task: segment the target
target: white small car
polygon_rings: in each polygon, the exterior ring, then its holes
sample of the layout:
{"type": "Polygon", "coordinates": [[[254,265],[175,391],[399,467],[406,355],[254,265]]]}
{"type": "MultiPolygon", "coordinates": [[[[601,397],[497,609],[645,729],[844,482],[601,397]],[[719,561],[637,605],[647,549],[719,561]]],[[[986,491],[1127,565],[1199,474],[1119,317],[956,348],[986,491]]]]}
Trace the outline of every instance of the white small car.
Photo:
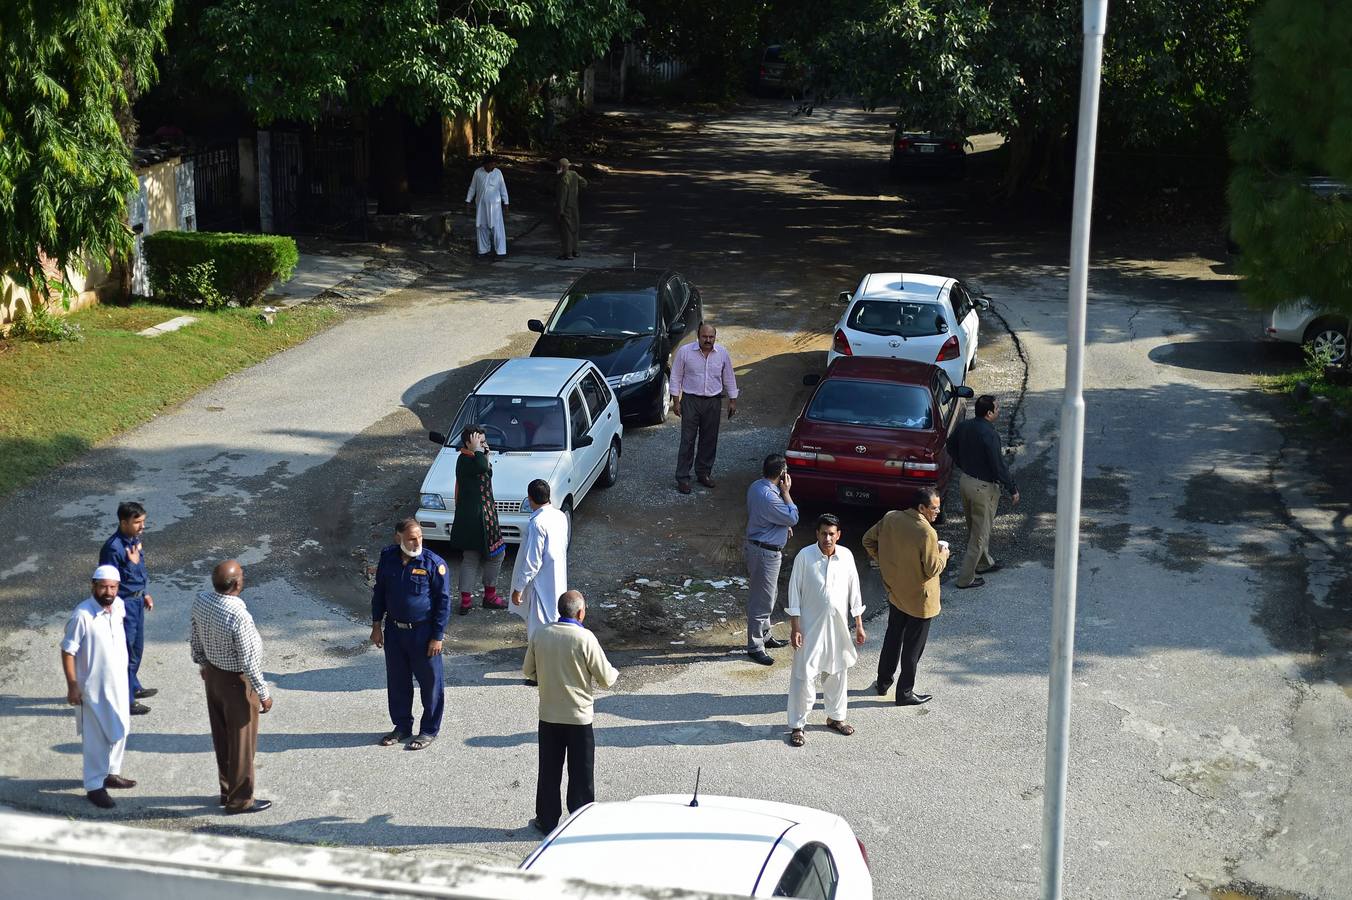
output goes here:
{"type": "Polygon", "coordinates": [[[866,850],[842,817],[810,808],[768,801],[717,796],[699,796],[694,807],[690,795],[641,796],[630,801],[588,804],[560,823],[522,863],[520,869],[599,882],[704,891],[760,898],[787,897],[844,900],[872,900],[873,890],[866,850]]]}
{"type": "Polygon", "coordinates": [[[827,366],[840,356],[864,356],[902,359],[941,366],[953,384],[961,387],[974,363],[979,340],[979,310],[990,308],[986,297],[975,295],[968,285],[949,277],[909,273],[873,273],[863,276],[854,293],[840,293],[840,300],[848,306],[835,327],[832,346],[827,355],[827,366]]]}
{"type": "Polygon", "coordinates": [[[1331,364],[1346,363],[1348,351],[1348,317],[1318,311],[1308,300],[1302,299],[1280,307],[1264,316],[1264,329],[1263,336],[1265,340],[1302,344],[1318,354],[1326,354],[1331,364]]]}
{"type": "Polygon", "coordinates": [[[537,477],[550,483],[552,503],[569,517],[593,486],[608,487],[616,482],[624,434],[617,399],[594,363],[586,360],[541,357],[509,359],[490,370],[467,396],[448,434],[430,432],[429,439],[443,446],[423,480],[417,518],[428,540],[447,540],[455,515],[456,466],[462,429],[476,423],[484,429],[493,468],[493,491],[503,537],[510,543],[521,543],[530,515],[526,486],[537,477]]]}

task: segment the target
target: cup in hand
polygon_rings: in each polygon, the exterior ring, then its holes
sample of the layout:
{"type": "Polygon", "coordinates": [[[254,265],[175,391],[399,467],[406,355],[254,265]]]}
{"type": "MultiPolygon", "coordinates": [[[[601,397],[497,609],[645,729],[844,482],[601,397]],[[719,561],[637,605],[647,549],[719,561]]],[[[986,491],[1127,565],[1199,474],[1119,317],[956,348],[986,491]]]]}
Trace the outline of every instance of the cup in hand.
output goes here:
{"type": "Polygon", "coordinates": [[[941,552],[948,552],[950,546],[948,541],[944,540],[939,540],[938,545],[941,552]]]}

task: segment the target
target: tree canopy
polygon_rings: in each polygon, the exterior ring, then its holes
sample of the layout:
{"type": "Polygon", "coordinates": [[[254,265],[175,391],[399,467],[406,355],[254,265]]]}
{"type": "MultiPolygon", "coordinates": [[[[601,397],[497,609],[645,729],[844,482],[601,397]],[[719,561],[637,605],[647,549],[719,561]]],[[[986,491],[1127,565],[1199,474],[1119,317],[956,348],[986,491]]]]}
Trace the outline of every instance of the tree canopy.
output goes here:
{"type": "Polygon", "coordinates": [[[130,247],[131,236],[124,226],[128,196],[137,188],[128,145],[131,130],[130,105],[135,92],[148,86],[155,76],[154,54],[160,47],[173,0],[8,0],[0,5],[0,270],[42,297],[52,288],[49,260],[64,281],[67,267],[80,265],[84,255],[103,260],[130,247]]]}
{"type": "Polygon", "coordinates": [[[1249,300],[1268,309],[1305,296],[1320,307],[1352,314],[1352,196],[1312,186],[1311,178],[1322,175],[1352,186],[1352,5],[1340,0],[1267,0],[1253,23],[1253,114],[1230,145],[1235,163],[1229,188],[1232,234],[1242,251],[1238,266],[1245,278],[1243,289],[1249,300]]]}

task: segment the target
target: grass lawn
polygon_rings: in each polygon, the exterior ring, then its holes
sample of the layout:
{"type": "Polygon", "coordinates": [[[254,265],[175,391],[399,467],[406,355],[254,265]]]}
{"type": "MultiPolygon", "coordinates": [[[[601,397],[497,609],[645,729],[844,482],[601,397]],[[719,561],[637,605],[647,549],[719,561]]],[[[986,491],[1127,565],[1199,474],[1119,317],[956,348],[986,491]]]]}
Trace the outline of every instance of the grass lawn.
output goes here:
{"type": "Polygon", "coordinates": [[[93,445],[144,422],[226,376],[303,341],[337,321],[342,314],[331,306],[305,305],[277,313],[275,325],[263,325],[256,310],[238,309],[192,313],[199,321],[175,332],[150,338],[137,336],[138,331],[186,313],[181,309],[150,304],[95,306],[69,316],[84,329],[84,341],[41,344],[0,339],[0,498],[46,471],[77,457],[93,445]]]}
{"type": "MultiPolygon", "coordinates": [[[[1333,383],[1326,379],[1322,365],[1309,363],[1303,368],[1262,379],[1264,384],[1270,390],[1284,394],[1294,393],[1298,382],[1304,382],[1309,385],[1311,397],[1324,397],[1329,400],[1334,410],[1341,410],[1352,413],[1352,387],[1333,383]]],[[[1301,405],[1301,414],[1313,423],[1318,423],[1324,430],[1332,430],[1334,426],[1331,420],[1325,419],[1321,420],[1314,416],[1308,403],[1301,405]]]]}

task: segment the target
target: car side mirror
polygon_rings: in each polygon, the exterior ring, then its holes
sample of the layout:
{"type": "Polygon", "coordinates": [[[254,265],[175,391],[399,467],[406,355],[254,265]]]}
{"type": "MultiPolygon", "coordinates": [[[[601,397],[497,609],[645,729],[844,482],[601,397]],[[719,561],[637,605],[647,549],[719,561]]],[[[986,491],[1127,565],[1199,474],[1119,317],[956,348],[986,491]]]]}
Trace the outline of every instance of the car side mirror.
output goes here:
{"type": "Polygon", "coordinates": [[[672,337],[677,337],[683,335],[685,332],[687,327],[685,321],[676,321],[671,327],[669,332],[672,337]]]}
{"type": "Polygon", "coordinates": [[[851,292],[840,292],[838,295],[838,302],[842,304],[848,304],[852,298],[851,292]]]}
{"type": "Polygon", "coordinates": [[[955,387],[955,392],[958,397],[965,399],[972,399],[975,395],[974,390],[966,385],[955,387]]]}
{"type": "Polygon", "coordinates": [[[436,431],[431,431],[427,434],[430,441],[443,446],[447,443],[447,439],[445,435],[436,431]]]}
{"type": "Polygon", "coordinates": [[[583,435],[575,440],[573,445],[574,449],[580,449],[588,447],[594,443],[594,438],[590,435],[583,435]]]}
{"type": "Polygon", "coordinates": [[[976,297],[976,307],[982,311],[986,311],[990,309],[991,305],[991,299],[985,296],[976,297]]]}
{"type": "Polygon", "coordinates": [[[528,329],[533,332],[543,334],[545,329],[542,321],[538,319],[530,319],[527,323],[528,329]]]}
{"type": "Polygon", "coordinates": [[[821,382],[822,378],[821,374],[811,373],[803,376],[802,382],[804,386],[816,386],[821,382]]]}

